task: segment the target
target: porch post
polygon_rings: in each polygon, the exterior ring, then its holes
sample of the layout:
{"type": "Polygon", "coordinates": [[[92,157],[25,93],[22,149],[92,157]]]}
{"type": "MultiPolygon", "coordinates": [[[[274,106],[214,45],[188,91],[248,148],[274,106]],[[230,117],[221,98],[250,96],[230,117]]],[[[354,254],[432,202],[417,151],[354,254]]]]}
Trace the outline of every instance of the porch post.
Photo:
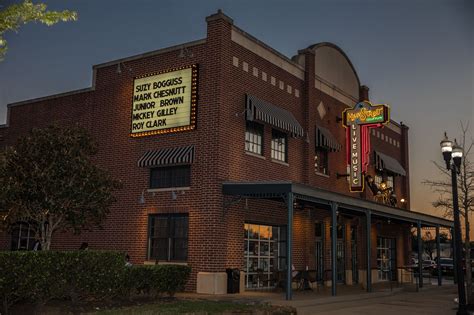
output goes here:
{"type": "Polygon", "coordinates": [[[293,202],[294,198],[293,193],[287,193],[287,207],[288,213],[287,236],[287,272],[286,295],[286,300],[291,300],[292,298],[292,241],[292,235],[293,213],[293,202]]]}
{"type": "Polygon", "coordinates": [[[336,252],[337,230],[337,214],[338,204],[334,202],[332,203],[331,204],[331,210],[332,218],[331,222],[332,226],[331,235],[331,259],[332,281],[332,295],[335,296],[336,294],[337,271],[336,258],[336,252]]]}
{"type": "Polygon", "coordinates": [[[438,279],[438,286],[441,286],[442,284],[442,273],[440,261],[440,228],[438,224],[436,227],[436,233],[437,251],[437,261],[438,279]]]}
{"type": "Polygon", "coordinates": [[[371,211],[367,209],[366,214],[366,231],[367,253],[366,261],[367,259],[367,269],[366,273],[367,283],[367,292],[371,292],[372,291],[371,280],[371,211]]]}
{"type": "Polygon", "coordinates": [[[418,263],[419,283],[419,287],[422,288],[423,286],[423,279],[422,270],[423,266],[422,251],[422,247],[421,228],[421,221],[418,220],[417,225],[417,231],[418,251],[418,263]]]}

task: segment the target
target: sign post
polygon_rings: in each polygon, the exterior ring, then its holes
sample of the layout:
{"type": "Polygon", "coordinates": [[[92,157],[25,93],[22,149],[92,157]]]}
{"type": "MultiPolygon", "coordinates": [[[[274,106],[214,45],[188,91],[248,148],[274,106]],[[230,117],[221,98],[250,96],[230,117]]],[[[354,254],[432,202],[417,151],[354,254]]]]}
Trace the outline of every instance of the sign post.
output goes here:
{"type": "Polygon", "coordinates": [[[347,131],[346,143],[347,145],[347,161],[349,165],[350,187],[350,192],[362,192],[364,189],[364,175],[366,172],[369,161],[370,145],[370,128],[379,128],[389,121],[389,107],[383,104],[373,105],[367,101],[363,101],[358,103],[351,109],[344,110],[343,115],[343,124],[347,131]]]}

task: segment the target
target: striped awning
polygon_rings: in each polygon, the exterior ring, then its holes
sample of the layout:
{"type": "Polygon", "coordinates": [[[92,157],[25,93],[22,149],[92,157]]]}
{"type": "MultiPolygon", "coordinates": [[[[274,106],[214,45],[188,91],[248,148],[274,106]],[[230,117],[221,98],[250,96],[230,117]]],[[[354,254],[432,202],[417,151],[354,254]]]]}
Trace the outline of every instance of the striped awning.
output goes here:
{"type": "Polygon", "coordinates": [[[304,130],[296,119],[292,114],[292,113],[269,103],[259,99],[251,95],[246,95],[246,119],[249,121],[258,120],[269,124],[273,126],[286,131],[290,133],[294,136],[302,137],[304,134],[304,130]]]}
{"type": "Polygon", "coordinates": [[[374,162],[376,169],[383,170],[387,170],[397,175],[406,176],[406,172],[402,165],[395,159],[387,155],[377,151],[374,151],[374,162]]]}
{"type": "Polygon", "coordinates": [[[316,127],[316,147],[321,147],[326,148],[333,152],[340,151],[342,147],[336,139],[331,133],[328,129],[318,126],[320,127],[316,127]]]}
{"type": "Polygon", "coordinates": [[[139,159],[137,163],[139,167],[154,167],[172,165],[189,164],[193,163],[194,159],[194,145],[191,146],[181,147],[161,149],[157,150],[149,150],[139,159]]]}

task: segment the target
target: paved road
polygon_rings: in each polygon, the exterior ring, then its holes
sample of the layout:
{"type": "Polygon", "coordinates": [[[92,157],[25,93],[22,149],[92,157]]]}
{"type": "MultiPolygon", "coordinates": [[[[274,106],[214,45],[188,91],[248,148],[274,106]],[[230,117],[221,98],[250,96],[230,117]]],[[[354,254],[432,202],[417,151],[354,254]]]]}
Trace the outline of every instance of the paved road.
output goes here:
{"type": "Polygon", "coordinates": [[[440,315],[446,315],[455,314],[457,305],[453,301],[456,296],[456,290],[453,285],[445,287],[429,289],[418,292],[402,293],[398,293],[394,295],[370,298],[366,298],[344,301],[338,301],[333,303],[317,304],[307,304],[293,305],[297,307],[298,315],[311,314],[344,315],[348,314],[379,315],[413,315],[427,314],[440,315]]]}

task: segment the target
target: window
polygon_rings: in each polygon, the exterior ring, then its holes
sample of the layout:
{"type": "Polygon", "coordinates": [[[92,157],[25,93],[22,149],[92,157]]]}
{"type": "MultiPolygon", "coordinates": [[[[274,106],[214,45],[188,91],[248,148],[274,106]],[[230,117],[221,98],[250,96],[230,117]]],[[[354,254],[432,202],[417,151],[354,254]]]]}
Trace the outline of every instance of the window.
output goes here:
{"type": "Polygon", "coordinates": [[[163,215],[153,215],[149,216],[149,247],[148,258],[165,261],[186,261],[188,253],[188,214],[165,214],[163,215]]]}
{"type": "Polygon", "coordinates": [[[376,183],[377,188],[381,186],[380,185],[382,182],[383,181],[382,176],[381,174],[376,174],[374,179],[375,185],[376,183]]]}
{"type": "Polygon", "coordinates": [[[328,151],[326,148],[318,147],[317,146],[314,159],[315,167],[315,172],[318,173],[322,174],[329,175],[329,171],[328,160],[329,162],[328,155],[328,151]]]}
{"type": "MultiPolygon", "coordinates": [[[[394,177],[393,175],[389,175],[387,176],[385,181],[387,185],[387,188],[391,188],[394,189],[394,177]]],[[[383,180],[383,177],[381,173],[379,173],[375,175],[375,177],[374,181],[377,186],[378,187],[379,187],[383,180]]]]}
{"type": "Polygon", "coordinates": [[[287,134],[277,130],[272,129],[272,134],[271,151],[271,155],[272,159],[280,161],[287,162],[287,134]]]}
{"type": "Polygon", "coordinates": [[[256,154],[263,155],[263,130],[264,130],[263,126],[257,123],[246,121],[245,144],[245,149],[247,152],[251,152],[256,154]]]}
{"type": "Polygon", "coordinates": [[[246,267],[245,268],[245,278],[246,288],[253,288],[257,289],[270,287],[276,285],[273,275],[276,271],[286,269],[286,227],[273,226],[244,223],[244,255],[246,267]]]}
{"type": "Polygon", "coordinates": [[[160,188],[183,187],[189,187],[191,174],[190,169],[190,165],[182,165],[180,166],[163,167],[153,168],[150,169],[150,188],[160,188]]]}
{"type": "Polygon", "coordinates": [[[22,222],[24,223],[19,223],[14,226],[12,230],[11,237],[11,250],[15,251],[16,250],[32,250],[34,246],[35,242],[35,232],[31,224],[26,223],[22,222]]]}
{"type": "Polygon", "coordinates": [[[396,266],[396,252],[395,239],[391,238],[377,237],[377,258],[378,280],[388,280],[392,281],[397,279],[396,266]]]}
{"type": "Polygon", "coordinates": [[[390,175],[391,176],[387,176],[387,181],[386,179],[387,185],[388,188],[392,188],[394,191],[394,177],[390,175]]]}

